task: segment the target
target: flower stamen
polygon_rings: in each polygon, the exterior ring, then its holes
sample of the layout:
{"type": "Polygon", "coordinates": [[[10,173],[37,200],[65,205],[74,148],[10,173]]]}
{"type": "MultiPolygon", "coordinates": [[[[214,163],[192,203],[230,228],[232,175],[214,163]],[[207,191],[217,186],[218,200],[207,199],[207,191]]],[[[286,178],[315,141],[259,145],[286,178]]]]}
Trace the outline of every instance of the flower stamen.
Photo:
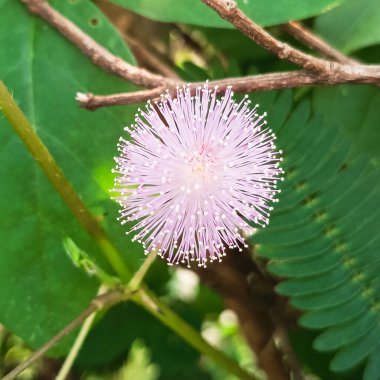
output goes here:
{"type": "Polygon", "coordinates": [[[276,137],[271,130],[265,127],[265,114],[257,115],[258,104],[252,108],[246,96],[238,103],[234,101],[232,89],[228,88],[221,98],[217,100],[217,88],[210,90],[207,83],[202,87],[198,87],[193,97],[189,86],[177,87],[177,96],[173,99],[168,92],[154,106],[150,103],[135,116],[136,123],[126,130],[131,137],[131,141],[121,138],[118,147],[120,155],[115,158],[117,165],[113,171],[119,175],[115,180],[116,199],[121,206],[120,223],[131,222],[135,223],[129,230],[136,234],[133,239],[142,243],[146,253],[156,250],[170,264],[197,261],[199,266],[205,266],[207,261],[220,261],[226,253],[226,247],[240,249],[246,246],[244,235],[252,233],[252,227],[248,222],[264,227],[268,224],[272,203],[277,202],[277,182],[282,179],[283,170],[279,166],[281,156],[274,143],[276,137]]]}

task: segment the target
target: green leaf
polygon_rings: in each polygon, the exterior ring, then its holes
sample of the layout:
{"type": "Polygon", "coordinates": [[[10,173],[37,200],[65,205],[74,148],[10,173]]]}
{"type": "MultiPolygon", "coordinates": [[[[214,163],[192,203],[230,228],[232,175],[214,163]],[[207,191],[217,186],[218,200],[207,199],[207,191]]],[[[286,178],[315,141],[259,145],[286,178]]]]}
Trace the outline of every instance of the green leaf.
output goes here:
{"type": "Polygon", "coordinates": [[[318,310],[309,312],[303,315],[300,320],[301,324],[306,327],[311,328],[317,328],[319,329],[328,327],[335,324],[338,317],[342,323],[353,319],[362,313],[367,305],[366,299],[360,299],[359,302],[354,298],[341,305],[339,309],[334,308],[318,310]]]}
{"type": "Polygon", "coordinates": [[[343,3],[326,14],[319,16],[316,20],[316,32],[337,48],[347,53],[366,47],[380,43],[380,25],[379,21],[380,13],[380,0],[350,0],[343,3]]]}
{"type": "MultiPolygon", "coordinates": [[[[128,123],[134,113],[134,108],[104,110],[94,113],[79,109],[74,99],[76,91],[109,92],[127,90],[132,87],[97,68],[75,47],[39,18],[31,16],[20,1],[0,0],[0,49],[2,56],[0,63],[0,76],[16,100],[75,188],[95,215],[99,218],[116,243],[123,246],[126,260],[135,268],[142,259],[141,250],[128,239],[114,220],[117,214],[114,206],[109,199],[108,189],[113,185],[111,170],[116,149],[116,144],[123,125],[128,123]]],[[[72,264],[64,249],[63,242],[68,238],[91,255],[97,256],[97,262],[105,266],[97,248],[74,218],[4,118],[0,116],[0,134],[2,143],[0,149],[1,166],[0,207],[0,320],[9,330],[23,338],[32,347],[41,346],[85,308],[96,292],[97,283],[72,264]]],[[[119,55],[133,63],[131,53],[106,18],[88,1],[56,1],[52,2],[63,14],[72,19],[82,28],[119,55]],[[94,17],[97,21],[95,27],[91,21],[94,17]]],[[[67,347],[67,341],[59,353],[67,347]]]]}
{"type": "MultiPolygon", "coordinates": [[[[372,353],[377,346],[380,342],[380,326],[378,323],[375,328],[371,330],[368,334],[354,342],[353,344],[346,347],[339,352],[335,357],[330,364],[331,369],[337,372],[340,371],[344,371],[351,368],[359,363],[364,359],[371,353],[372,353]]],[[[380,372],[377,376],[380,377],[380,372]]]]}
{"type": "MultiPolygon", "coordinates": [[[[199,0],[135,0],[112,0],[112,2],[154,20],[166,22],[176,22],[202,26],[228,28],[232,28],[232,25],[222,19],[211,9],[205,5],[199,0]]],[[[263,26],[267,26],[284,23],[290,20],[294,20],[306,18],[320,14],[329,10],[337,6],[343,0],[315,0],[311,1],[297,0],[279,0],[271,2],[264,0],[237,0],[237,3],[241,10],[259,24],[263,26]]]]}
{"type": "Polygon", "coordinates": [[[348,345],[363,336],[374,327],[377,322],[378,318],[377,314],[371,313],[364,313],[350,321],[346,322],[342,321],[342,324],[330,328],[323,332],[314,342],[314,347],[322,351],[331,351],[348,345]]]}
{"type": "Polygon", "coordinates": [[[378,126],[380,123],[380,113],[378,112],[380,104],[380,92],[376,87],[364,86],[341,86],[333,88],[319,88],[314,91],[313,102],[313,108],[316,113],[323,113],[329,116],[324,119],[325,126],[339,130],[344,134],[349,135],[355,142],[354,149],[354,153],[359,154],[364,152],[378,158],[380,157],[380,152],[379,148],[380,142],[380,130],[378,126]]]}
{"type": "MultiPolygon", "coordinates": [[[[315,348],[325,351],[338,351],[331,363],[332,371],[345,371],[367,360],[369,369],[364,369],[371,379],[380,379],[380,372],[375,376],[373,368],[377,368],[380,358],[371,354],[380,341],[380,307],[379,298],[380,282],[379,235],[380,221],[378,217],[380,208],[380,171],[372,156],[376,155],[374,146],[378,141],[378,95],[374,89],[365,87],[356,89],[341,87],[337,89],[318,90],[313,100],[313,115],[307,101],[300,103],[283,124],[271,124],[277,135],[277,144],[284,153],[283,167],[285,171],[285,181],[281,183],[281,192],[268,227],[257,231],[252,237],[258,255],[269,258],[268,270],[286,279],[278,287],[278,291],[290,297],[290,304],[306,312],[300,319],[300,325],[309,328],[318,329],[322,332],[315,341],[315,348]]],[[[277,112],[282,112],[280,100],[278,97],[271,108],[277,112]]]]}
{"type": "Polygon", "coordinates": [[[380,343],[374,350],[368,362],[368,364],[365,369],[363,377],[363,380],[376,380],[378,377],[379,372],[380,374],[380,362],[378,359],[378,354],[380,347],[380,343]]]}
{"type": "Polygon", "coordinates": [[[160,372],[159,367],[155,364],[150,362],[150,352],[145,345],[141,340],[134,341],[130,350],[128,354],[128,358],[125,363],[116,373],[112,375],[111,380],[119,380],[131,378],[142,378],[148,380],[157,380],[160,372]]]}
{"type": "MultiPolygon", "coordinates": [[[[94,369],[108,366],[117,360],[124,359],[133,342],[139,337],[149,348],[151,352],[151,360],[160,366],[161,378],[167,380],[181,379],[186,380],[198,379],[203,380],[209,380],[210,377],[201,365],[199,352],[187,345],[175,334],[145,311],[132,303],[125,303],[114,307],[99,321],[86,340],[77,360],[77,365],[84,369],[94,369]]],[[[198,313],[192,306],[179,303],[172,306],[185,316],[195,328],[200,329],[202,314],[198,313]]]]}
{"type": "Polygon", "coordinates": [[[99,267],[92,258],[86,252],[82,250],[69,238],[65,238],[63,241],[63,245],[65,250],[72,262],[74,266],[82,270],[91,277],[95,277],[104,285],[109,287],[113,287],[117,286],[121,284],[121,280],[117,277],[111,276],[99,267]]]}
{"type": "Polygon", "coordinates": [[[332,357],[331,353],[321,352],[316,352],[312,347],[312,342],[315,338],[317,332],[304,329],[297,329],[289,332],[289,338],[297,358],[305,369],[305,374],[307,377],[309,370],[320,379],[327,380],[357,380],[362,378],[363,369],[359,368],[342,373],[334,373],[329,368],[329,363],[332,357]]]}

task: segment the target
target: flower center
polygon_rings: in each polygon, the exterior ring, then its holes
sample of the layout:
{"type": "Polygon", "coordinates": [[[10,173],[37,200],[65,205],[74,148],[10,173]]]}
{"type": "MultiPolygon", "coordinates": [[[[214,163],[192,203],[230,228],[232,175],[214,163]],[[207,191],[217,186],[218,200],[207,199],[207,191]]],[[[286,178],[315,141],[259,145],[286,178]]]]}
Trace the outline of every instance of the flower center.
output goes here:
{"type": "Polygon", "coordinates": [[[204,176],[208,170],[209,168],[209,164],[207,158],[197,155],[190,160],[191,168],[193,173],[198,176],[204,176]]]}
{"type": "Polygon", "coordinates": [[[199,179],[207,177],[212,174],[212,167],[215,160],[214,156],[210,150],[203,147],[200,151],[196,151],[192,153],[189,162],[193,175],[199,179]]]}
{"type": "Polygon", "coordinates": [[[216,158],[213,153],[212,150],[206,147],[202,146],[200,149],[189,152],[184,158],[184,161],[186,165],[179,168],[179,175],[183,180],[181,181],[188,192],[190,191],[203,189],[208,184],[215,179],[216,163],[216,158]]]}

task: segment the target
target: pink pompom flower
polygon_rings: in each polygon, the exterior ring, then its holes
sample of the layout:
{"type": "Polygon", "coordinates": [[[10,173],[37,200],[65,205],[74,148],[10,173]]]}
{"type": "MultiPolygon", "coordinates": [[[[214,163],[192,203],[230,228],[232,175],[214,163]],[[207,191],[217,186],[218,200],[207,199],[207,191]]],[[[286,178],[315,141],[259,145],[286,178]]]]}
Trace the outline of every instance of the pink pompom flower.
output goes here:
{"type": "Polygon", "coordinates": [[[198,87],[193,97],[189,86],[178,87],[176,97],[172,98],[168,92],[152,105],[149,101],[144,110],[140,110],[135,119],[135,124],[125,129],[130,135],[130,141],[121,137],[118,146],[120,155],[115,158],[117,165],[114,172],[118,173],[115,183],[116,199],[121,206],[120,217],[121,223],[130,222],[135,223],[129,232],[134,232],[134,238],[144,246],[146,254],[155,251],[171,264],[197,261],[199,266],[205,266],[207,261],[221,260],[225,253],[226,247],[233,248],[245,246],[244,235],[253,233],[249,222],[264,227],[269,221],[269,212],[278,192],[276,185],[283,172],[279,165],[281,151],[277,151],[274,142],[275,136],[270,129],[264,127],[266,114],[258,115],[256,106],[252,108],[246,96],[241,102],[234,102],[232,88],[227,88],[224,95],[218,100],[216,88],[210,90],[207,82],[203,87],[198,87]]]}

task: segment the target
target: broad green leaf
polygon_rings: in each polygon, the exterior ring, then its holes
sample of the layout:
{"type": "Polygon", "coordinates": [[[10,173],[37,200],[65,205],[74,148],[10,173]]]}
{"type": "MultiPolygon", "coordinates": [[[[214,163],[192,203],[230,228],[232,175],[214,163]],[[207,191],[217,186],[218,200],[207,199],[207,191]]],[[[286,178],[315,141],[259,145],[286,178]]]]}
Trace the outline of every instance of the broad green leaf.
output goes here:
{"type": "MultiPolygon", "coordinates": [[[[0,0],[0,77],[5,83],[43,141],[48,147],[77,191],[91,210],[103,223],[105,227],[125,253],[125,258],[134,269],[142,258],[139,248],[130,242],[115,221],[117,213],[109,197],[108,189],[112,186],[111,168],[118,138],[124,125],[129,123],[134,113],[134,108],[110,109],[92,113],[79,108],[74,99],[76,91],[110,92],[127,91],[131,86],[98,69],[80,51],[43,21],[30,15],[20,1],[0,0]]],[[[97,248],[64,204],[5,119],[0,116],[0,175],[1,179],[0,196],[0,322],[34,348],[43,344],[79,313],[96,293],[97,283],[72,264],[64,249],[63,240],[69,237],[79,247],[97,259],[99,265],[104,265],[97,248]]],[[[70,1],[57,0],[52,2],[60,11],[116,53],[129,61],[134,62],[130,52],[106,18],[89,2],[84,0],[70,1]],[[98,19],[95,27],[91,22],[92,18],[98,19]]]]}
{"type": "MultiPolygon", "coordinates": [[[[231,24],[223,20],[212,10],[205,5],[199,0],[135,0],[112,0],[113,3],[120,5],[146,17],[159,21],[168,22],[177,22],[195,25],[212,27],[231,28],[231,24]]],[[[257,0],[237,0],[238,7],[256,22],[263,26],[268,26],[282,23],[292,20],[302,19],[320,14],[329,10],[340,4],[342,0],[315,0],[311,1],[297,0],[279,0],[275,1],[257,0]]]]}
{"type": "Polygon", "coordinates": [[[342,50],[347,53],[369,46],[380,43],[380,25],[379,21],[380,15],[380,0],[350,0],[344,2],[340,5],[324,15],[319,16],[316,20],[316,32],[337,48],[342,50]]]}

